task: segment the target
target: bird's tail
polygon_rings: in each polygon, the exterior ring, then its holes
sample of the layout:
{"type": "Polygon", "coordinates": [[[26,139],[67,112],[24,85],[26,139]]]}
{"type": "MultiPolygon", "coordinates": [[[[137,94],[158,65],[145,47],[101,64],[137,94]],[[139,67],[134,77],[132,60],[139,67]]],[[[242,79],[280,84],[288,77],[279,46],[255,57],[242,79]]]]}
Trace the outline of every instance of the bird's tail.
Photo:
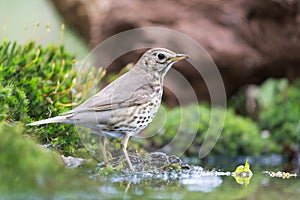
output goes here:
{"type": "Polygon", "coordinates": [[[69,116],[57,116],[55,117],[42,120],[27,124],[27,126],[33,126],[45,124],[54,123],[70,123],[70,121],[67,117],[69,116]]]}

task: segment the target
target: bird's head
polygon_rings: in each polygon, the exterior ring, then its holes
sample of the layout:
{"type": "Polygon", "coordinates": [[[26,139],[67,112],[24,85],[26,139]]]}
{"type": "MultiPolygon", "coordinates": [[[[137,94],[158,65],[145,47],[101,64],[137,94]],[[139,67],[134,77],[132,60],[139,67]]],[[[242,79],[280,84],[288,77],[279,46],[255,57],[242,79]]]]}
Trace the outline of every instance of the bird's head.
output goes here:
{"type": "Polygon", "coordinates": [[[153,48],[144,53],[143,55],[138,62],[139,66],[143,68],[148,72],[157,72],[162,76],[164,76],[175,62],[185,59],[187,59],[189,56],[185,54],[177,54],[170,50],[163,48],[153,48]]]}

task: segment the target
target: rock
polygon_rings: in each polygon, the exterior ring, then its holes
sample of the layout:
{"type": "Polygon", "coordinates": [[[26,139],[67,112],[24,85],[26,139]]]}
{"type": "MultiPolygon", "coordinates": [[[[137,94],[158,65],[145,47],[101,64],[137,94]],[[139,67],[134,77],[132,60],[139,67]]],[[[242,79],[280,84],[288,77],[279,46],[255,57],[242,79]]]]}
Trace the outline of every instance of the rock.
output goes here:
{"type": "MultiPolygon", "coordinates": [[[[189,164],[184,164],[179,157],[178,157],[174,155],[168,155],[164,153],[160,152],[152,152],[150,153],[146,153],[142,154],[136,153],[130,153],[129,156],[134,168],[136,172],[153,172],[151,173],[158,172],[165,172],[176,171],[189,170],[190,168],[189,164]]],[[[122,171],[126,173],[132,173],[129,169],[125,158],[123,154],[119,156],[113,157],[112,159],[108,161],[110,166],[114,169],[117,169],[122,171]],[[124,170],[128,167],[128,171],[124,170]]],[[[104,163],[101,163],[100,166],[104,168],[104,163]]]]}
{"type": "Polygon", "coordinates": [[[71,168],[77,168],[81,166],[87,162],[87,160],[82,158],[77,158],[70,156],[65,157],[64,155],[61,155],[61,157],[66,166],[66,167],[71,168]]]}
{"type": "MultiPolygon", "coordinates": [[[[95,0],[88,1],[76,0],[51,0],[68,23],[75,27],[92,48],[100,42],[113,35],[126,30],[139,27],[165,27],[182,32],[196,40],[206,49],[217,65],[222,75],[228,96],[232,94],[241,86],[251,83],[257,84],[269,77],[277,77],[286,76],[291,80],[300,74],[300,53],[300,4],[298,0],[239,0],[225,1],[217,0],[213,1],[197,0],[186,1],[182,0],[148,1],[131,0],[121,1],[95,0]]],[[[178,67],[177,70],[187,78],[201,100],[209,100],[210,97],[202,78],[194,75],[192,67],[178,67]]],[[[166,91],[164,98],[168,105],[174,106],[178,103],[174,93],[186,99],[185,103],[191,101],[181,88],[176,86],[175,80],[169,79],[175,86],[172,91],[166,91]]],[[[131,54],[130,56],[122,57],[120,61],[114,63],[111,69],[115,70],[137,59],[138,54],[131,54]]]]}

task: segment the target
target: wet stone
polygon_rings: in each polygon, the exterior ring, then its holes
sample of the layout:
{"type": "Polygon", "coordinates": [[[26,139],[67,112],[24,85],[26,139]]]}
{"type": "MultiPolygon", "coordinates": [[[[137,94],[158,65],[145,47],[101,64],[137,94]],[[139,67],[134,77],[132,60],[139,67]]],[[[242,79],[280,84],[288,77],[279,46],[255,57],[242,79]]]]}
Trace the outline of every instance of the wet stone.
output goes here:
{"type": "MultiPolygon", "coordinates": [[[[169,172],[174,171],[179,172],[183,170],[189,170],[191,169],[189,165],[182,162],[180,158],[174,155],[168,155],[164,153],[160,152],[154,152],[150,153],[141,154],[137,153],[129,153],[129,156],[135,170],[135,174],[140,172],[145,173],[154,173],[169,172]]],[[[132,173],[126,169],[129,167],[127,166],[125,157],[122,155],[120,155],[108,161],[111,168],[116,170],[119,171],[127,173],[132,173]]],[[[100,165],[103,166],[104,168],[104,165],[100,165]]]]}

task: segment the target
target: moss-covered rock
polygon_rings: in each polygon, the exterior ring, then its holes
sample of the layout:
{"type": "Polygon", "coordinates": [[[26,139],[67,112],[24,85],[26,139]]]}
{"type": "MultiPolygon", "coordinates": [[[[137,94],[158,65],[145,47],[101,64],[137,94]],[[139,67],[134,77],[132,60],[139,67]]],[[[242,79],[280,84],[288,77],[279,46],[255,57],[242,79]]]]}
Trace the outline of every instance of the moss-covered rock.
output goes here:
{"type": "MultiPolygon", "coordinates": [[[[268,141],[267,146],[270,152],[281,153],[285,147],[293,151],[300,151],[299,141],[300,143],[300,106],[299,102],[300,96],[300,79],[296,79],[291,82],[284,78],[279,79],[271,78],[268,79],[259,86],[255,86],[255,95],[252,95],[251,101],[256,104],[255,117],[253,118],[256,122],[259,128],[264,134],[264,139],[268,141]]],[[[254,117],[247,111],[246,107],[248,99],[245,87],[232,97],[229,102],[229,106],[233,108],[245,116],[254,117]]]]}
{"type": "Polygon", "coordinates": [[[300,106],[299,102],[300,98],[300,79],[294,81],[290,83],[285,79],[268,79],[260,88],[260,92],[258,98],[259,103],[261,108],[259,118],[259,125],[262,130],[268,130],[270,134],[269,138],[270,137],[277,145],[274,151],[280,152],[283,146],[288,145],[292,148],[298,151],[300,150],[300,106]]]}
{"type": "MultiPolygon", "coordinates": [[[[198,156],[199,150],[206,136],[206,133],[211,122],[211,109],[208,105],[192,105],[184,107],[167,110],[164,121],[158,117],[154,121],[146,131],[146,135],[152,135],[153,137],[148,138],[143,145],[152,148],[154,147],[159,148],[169,143],[177,134],[182,135],[182,138],[195,136],[193,143],[190,145],[180,140],[177,145],[188,145],[185,154],[189,156],[198,156]],[[162,122],[166,122],[163,125],[162,122]]],[[[265,141],[262,140],[259,128],[250,118],[246,118],[238,115],[231,109],[224,110],[223,108],[215,108],[214,112],[216,116],[213,119],[220,119],[212,122],[217,127],[223,127],[220,134],[219,129],[212,131],[210,137],[217,141],[216,145],[213,148],[209,155],[222,155],[226,156],[249,155],[257,155],[263,152],[263,146],[265,141]],[[224,116],[224,112],[226,112],[226,116],[224,126],[221,124],[224,120],[220,120],[224,116]]],[[[264,151],[268,150],[264,147],[264,151]]]]}

